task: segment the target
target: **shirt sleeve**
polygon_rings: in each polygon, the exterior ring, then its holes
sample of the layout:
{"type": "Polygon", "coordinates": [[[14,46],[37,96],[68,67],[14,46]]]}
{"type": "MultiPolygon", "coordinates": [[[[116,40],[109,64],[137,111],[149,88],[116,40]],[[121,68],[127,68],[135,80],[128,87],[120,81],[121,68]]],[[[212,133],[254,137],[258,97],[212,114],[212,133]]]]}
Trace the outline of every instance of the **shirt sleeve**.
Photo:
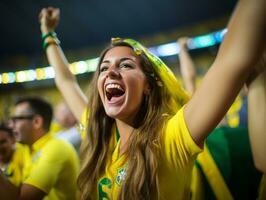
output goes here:
{"type": "Polygon", "coordinates": [[[163,149],[164,155],[168,163],[168,165],[172,165],[172,167],[177,168],[183,168],[189,163],[193,162],[199,152],[203,151],[202,150],[194,141],[191,136],[187,127],[184,117],[184,105],[166,124],[165,131],[163,137],[162,147],[163,149]]]}

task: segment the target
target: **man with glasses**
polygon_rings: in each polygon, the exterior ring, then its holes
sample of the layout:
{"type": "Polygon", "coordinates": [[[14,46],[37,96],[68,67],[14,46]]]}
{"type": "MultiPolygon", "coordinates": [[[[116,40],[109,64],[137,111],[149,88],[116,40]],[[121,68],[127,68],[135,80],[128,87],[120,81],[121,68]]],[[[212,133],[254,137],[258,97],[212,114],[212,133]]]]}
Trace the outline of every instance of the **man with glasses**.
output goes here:
{"type": "Polygon", "coordinates": [[[31,158],[31,163],[24,170],[24,180],[20,189],[17,189],[7,181],[1,172],[0,181],[0,199],[28,199],[35,200],[44,198],[48,200],[51,199],[67,199],[71,200],[76,198],[76,181],[78,170],[78,157],[73,147],[65,141],[59,139],[55,139],[49,132],[51,122],[53,114],[51,105],[42,99],[37,97],[30,97],[26,98],[22,98],[16,102],[13,116],[11,117],[13,130],[18,136],[19,141],[29,146],[31,158]]]}

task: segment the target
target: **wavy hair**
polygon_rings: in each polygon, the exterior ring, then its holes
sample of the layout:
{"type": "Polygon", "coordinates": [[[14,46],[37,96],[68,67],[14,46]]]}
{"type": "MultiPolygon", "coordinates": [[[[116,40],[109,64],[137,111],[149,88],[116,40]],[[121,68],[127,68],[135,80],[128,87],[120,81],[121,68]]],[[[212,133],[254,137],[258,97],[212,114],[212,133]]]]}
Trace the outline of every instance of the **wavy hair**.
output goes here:
{"type": "MultiPolygon", "coordinates": [[[[151,90],[150,94],[143,96],[142,104],[134,122],[134,130],[129,139],[128,146],[126,151],[127,159],[127,175],[121,186],[118,199],[122,200],[139,199],[159,199],[160,195],[158,179],[158,160],[160,160],[160,138],[166,120],[175,114],[170,104],[170,94],[162,85],[158,84],[159,78],[154,71],[151,63],[143,53],[139,55],[141,59],[141,66],[144,73],[150,86],[151,90]]],[[[101,54],[97,70],[90,85],[88,121],[86,133],[86,138],[83,142],[81,149],[81,171],[78,178],[78,184],[80,191],[82,200],[92,199],[97,189],[97,182],[105,169],[107,159],[108,149],[111,138],[111,129],[115,121],[106,114],[97,89],[97,81],[99,74],[99,66],[103,59],[107,51],[116,46],[126,46],[132,48],[128,43],[120,42],[111,45],[101,54]]]]}

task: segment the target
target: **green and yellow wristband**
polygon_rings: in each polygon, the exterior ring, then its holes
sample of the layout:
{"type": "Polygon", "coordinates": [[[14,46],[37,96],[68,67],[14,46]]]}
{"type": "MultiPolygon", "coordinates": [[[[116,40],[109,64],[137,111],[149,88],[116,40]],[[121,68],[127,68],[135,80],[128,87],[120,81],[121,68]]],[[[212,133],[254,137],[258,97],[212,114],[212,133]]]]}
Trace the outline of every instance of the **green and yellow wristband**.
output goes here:
{"type": "Polygon", "coordinates": [[[57,39],[57,34],[53,31],[51,31],[45,34],[42,34],[43,44],[42,46],[45,51],[49,45],[53,44],[59,46],[60,44],[60,42],[58,38],[57,39]]]}

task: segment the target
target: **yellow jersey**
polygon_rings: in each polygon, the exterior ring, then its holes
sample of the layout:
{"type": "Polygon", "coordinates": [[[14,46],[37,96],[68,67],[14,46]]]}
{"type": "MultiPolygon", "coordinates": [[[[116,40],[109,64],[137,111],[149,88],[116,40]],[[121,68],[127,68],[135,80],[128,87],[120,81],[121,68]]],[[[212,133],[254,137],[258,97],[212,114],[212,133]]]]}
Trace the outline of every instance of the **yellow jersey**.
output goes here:
{"type": "Polygon", "coordinates": [[[79,162],[77,154],[75,150],[72,145],[62,140],[54,138],[51,134],[46,134],[34,143],[32,147],[31,158],[31,164],[26,168],[24,173],[25,177],[24,184],[28,184],[33,186],[43,191],[48,195],[43,200],[71,200],[76,199],[76,194],[77,190],[76,181],[79,169],[79,162]]]}
{"type": "MultiPolygon", "coordinates": [[[[190,187],[192,168],[197,155],[201,150],[193,140],[189,132],[184,119],[183,109],[182,107],[166,124],[161,143],[161,157],[159,163],[158,173],[160,193],[160,199],[170,200],[179,199],[190,199],[190,187]]],[[[113,126],[112,133],[112,137],[110,143],[110,148],[104,173],[98,180],[97,189],[93,195],[93,199],[97,199],[101,200],[106,199],[117,199],[121,186],[122,181],[126,178],[127,160],[125,154],[119,156],[119,148],[120,140],[116,141],[116,128],[113,126]]]]}
{"type": "Polygon", "coordinates": [[[16,142],[15,147],[12,157],[10,161],[7,165],[6,169],[4,171],[5,176],[8,178],[11,183],[18,187],[23,183],[23,173],[24,169],[27,164],[30,155],[29,154],[28,147],[19,143],[17,143],[16,142]]]}

